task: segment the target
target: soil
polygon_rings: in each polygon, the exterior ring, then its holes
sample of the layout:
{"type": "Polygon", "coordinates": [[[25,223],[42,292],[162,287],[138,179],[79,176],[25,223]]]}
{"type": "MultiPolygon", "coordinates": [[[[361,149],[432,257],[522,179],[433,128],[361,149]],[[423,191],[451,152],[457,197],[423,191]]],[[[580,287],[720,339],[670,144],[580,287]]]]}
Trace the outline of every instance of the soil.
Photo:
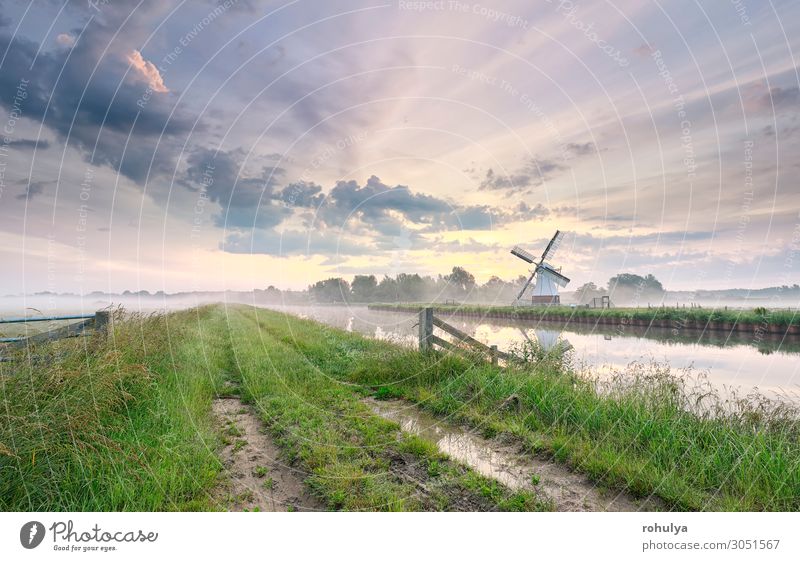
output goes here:
{"type": "Polygon", "coordinates": [[[264,432],[264,427],[252,409],[233,396],[214,400],[213,408],[219,432],[223,435],[225,445],[220,454],[225,468],[221,483],[214,494],[220,507],[232,511],[296,511],[325,510],[325,505],[310,493],[304,483],[304,474],[281,460],[280,450],[269,435],[264,432]]]}

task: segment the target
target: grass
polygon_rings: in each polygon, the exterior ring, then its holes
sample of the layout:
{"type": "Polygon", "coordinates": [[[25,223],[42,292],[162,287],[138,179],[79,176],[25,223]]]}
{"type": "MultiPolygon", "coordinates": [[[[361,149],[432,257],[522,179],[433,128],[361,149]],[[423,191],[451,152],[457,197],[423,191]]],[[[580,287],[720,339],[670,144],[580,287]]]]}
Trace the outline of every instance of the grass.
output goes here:
{"type": "Polygon", "coordinates": [[[515,493],[442,455],[431,442],[401,432],[398,426],[371,413],[363,397],[405,398],[450,421],[474,425],[484,436],[511,438],[531,453],[546,454],[587,474],[603,488],[662,498],[667,507],[680,510],[800,510],[800,435],[797,410],[753,395],[722,399],[707,388],[690,388],[660,365],[640,365],[604,384],[582,378],[540,353],[536,365],[503,369],[472,359],[437,353],[425,354],[279,313],[242,306],[211,306],[167,315],[118,319],[111,337],[61,341],[41,346],[30,356],[19,354],[15,363],[0,363],[0,507],[4,510],[190,510],[215,508],[210,496],[222,469],[217,454],[224,440],[235,445],[239,436],[236,426],[214,427],[210,402],[218,395],[238,395],[258,412],[271,435],[314,494],[333,510],[541,510],[551,508],[531,491],[515,493]]]}
{"type": "MultiPolygon", "coordinates": [[[[535,510],[548,508],[528,492],[514,493],[500,488],[488,496],[475,490],[476,481],[491,487],[491,481],[443,457],[432,443],[400,432],[397,425],[374,415],[363,402],[364,391],[336,376],[341,361],[332,357],[323,364],[315,363],[291,344],[292,335],[281,314],[240,307],[230,308],[228,319],[237,380],[244,400],[253,404],[290,462],[307,474],[306,482],[331,508],[347,510],[444,510],[460,508],[456,501],[462,499],[465,493],[474,495],[476,509],[513,509],[535,510]],[[440,466],[434,478],[428,468],[434,464],[440,466]]],[[[347,355],[351,346],[350,342],[330,347],[332,352],[347,355]]],[[[361,339],[356,344],[366,349],[371,342],[361,339]]]]}
{"type": "Polygon", "coordinates": [[[548,360],[533,367],[504,369],[454,356],[434,353],[426,355],[323,326],[310,321],[286,317],[276,320],[272,313],[259,311],[263,329],[304,355],[311,364],[324,369],[334,378],[370,388],[379,397],[404,397],[445,418],[474,425],[489,436],[505,433],[535,452],[545,453],[576,468],[607,488],[622,489],[641,497],[658,496],[671,508],[683,510],[800,510],[800,434],[797,409],[753,395],[723,399],[707,387],[691,388],[660,365],[637,365],[606,385],[579,377],[548,360]],[[500,407],[511,396],[518,396],[519,408],[500,407]]]}
{"type": "MultiPolygon", "coordinates": [[[[117,317],[111,337],[60,341],[39,346],[29,356],[19,351],[14,362],[0,365],[0,509],[20,511],[206,510],[216,508],[211,496],[222,467],[217,453],[224,443],[242,447],[241,431],[233,423],[217,428],[212,417],[211,402],[216,396],[236,394],[254,405],[281,448],[315,494],[332,509],[363,510],[537,510],[550,508],[531,492],[510,492],[440,454],[430,444],[400,432],[399,427],[372,414],[361,401],[366,392],[310,362],[302,353],[265,329],[258,329],[255,310],[244,307],[210,306],[166,315],[117,317]],[[435,477],[428,475],[429,465],[439,464],[435,477]]],[[[264,469],[264,486],[275,484],[264,469]]],[[[272,314],[273,327],[280,325],[281,315],[272,314]]],[[[339,361],[330,364],[338,373],[339,361]]]]}
{"type": "Polygon", "coordinates": [[[215,453],[217,441],[208,412],[224,357],[217,352],[215,329],[204,329],[219,314],[210,307],[163,316],[135,316],[118,323],[112,337],[62,341],[40,346],[31,357],[19,352],[16,363],[0,363],[0,509],[40,511],[79,510],[193,510],[210,508],[206,493],[215,480],[221,465],[215,453]]]}
{"type": "MultiPolygon", "coordinates": [[[[598,309],[581,307],[556,306],[526,307],[475,305],[466,304],[450,305],[437,304],[433,306],[437,311],[448,313],[503,314],[513,319],[559,319],[602,318],[614,320],[621,324],[632,322],[667,322],[671,328],[694,327],[703,327],[710,323],[733,324],[748,324],[754,328],[773,326],[783,327],[800,326],[800,313],[796,310],[771,310],[761,307],[750,310],[663,307],[598,309]]],[[[370,309],[393,311],[416,311],[429,304],[369,304],[370,309]]]]}

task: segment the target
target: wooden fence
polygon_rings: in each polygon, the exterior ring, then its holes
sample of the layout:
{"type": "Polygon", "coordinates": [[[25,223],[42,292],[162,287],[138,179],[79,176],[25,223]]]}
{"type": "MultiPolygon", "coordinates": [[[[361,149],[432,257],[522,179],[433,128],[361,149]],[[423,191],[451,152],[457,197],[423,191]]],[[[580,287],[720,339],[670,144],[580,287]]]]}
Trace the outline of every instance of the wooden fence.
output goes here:
{"type": "Polygon", "coordinates": [[[507,353],[498,350],[496,345],[488,346],[453,326],[434,316],[432,308],[424,308],[419,313],[419,334],[418,338],[420,351],[427,351],[432,350],[437,346],[452,352],[457,352],[466,350],[462,345],[468,345],[472,350],[489,356],[492,364],[497,364],[499,359],[509,362],[514,358],[507,353]],[[434,327],[438,328],[455,338],[455,343],[444,339],[434,334],[434,327]]]}
{"type": "MultiPolygon", "coordinates": [[[[94,314],[88,315],[73,315],[42,317],[29,317],[5,319],[0,319],[0,324],[9,324],[41,322],[68,321],[79,320],[62,327],[48,330],[31,336],[0,338],[0,343],[13,347],[20,347],[65,338],[83,336],[87,329],[92,329],[96,332],[106,335],[109,329],[111,316],[109,311],[99,311],[94,314]]],[[[0,361],[5,362],[12,359],[5,357],[0,357],[0,361]]]]}

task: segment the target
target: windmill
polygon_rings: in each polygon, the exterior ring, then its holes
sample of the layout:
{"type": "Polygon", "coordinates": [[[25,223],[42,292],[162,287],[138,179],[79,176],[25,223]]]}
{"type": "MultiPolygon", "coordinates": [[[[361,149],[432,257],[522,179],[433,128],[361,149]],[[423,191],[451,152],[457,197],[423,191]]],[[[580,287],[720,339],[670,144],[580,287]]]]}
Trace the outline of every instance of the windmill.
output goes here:
{"type": "Polygon", "coordinates": [[[561,241],[563,236],[562,232],[558,230],[550,241],[538,262],[532,254],[516,245],[511,251],[513,255],[534,266],[530,276],[515,300],[514,305],[518,304],[526,290],[535,277],[538,277],[532,297],[532,304],[537,305],[560,304],[560,299],[558,292],[558,287],[565,287],[571,280],[560,273],[560,269],[556,269],[544,260],[554,253],[561,241]]]}

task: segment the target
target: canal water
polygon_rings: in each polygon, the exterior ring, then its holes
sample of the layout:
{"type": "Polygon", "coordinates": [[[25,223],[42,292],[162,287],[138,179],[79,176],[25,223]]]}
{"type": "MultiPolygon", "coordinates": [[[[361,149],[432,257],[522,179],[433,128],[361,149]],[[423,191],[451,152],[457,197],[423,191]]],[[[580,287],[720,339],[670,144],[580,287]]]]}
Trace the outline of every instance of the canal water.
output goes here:
{"type": "MultiPolygon", "coordinates": [[[[752,334],[712,332],[685,329],[677,335],[670,329],[642,328],[610,326],[591,326],[549,321],[529,320],[480,319],[439,316],[484,343],[506,350],[523,344],[528,340],[534,341],[546,349],[568,345],[572,348],[567,356],[575,368],[591,376],[608,377],[627,370],[631,364],[655,362],[669,366],[671,371],[692,378],[704,377],[716,388],[727,394],[732,390],[746,393],[754,389],[768,397],[800,403],[800,337],[766,336],[756,337],[752,334]]],[[[369,310],[366,306],[286,306],[275,309],[321,322],[339,328],[411,346],[416,344],[417,314],[369,310]]]]}

